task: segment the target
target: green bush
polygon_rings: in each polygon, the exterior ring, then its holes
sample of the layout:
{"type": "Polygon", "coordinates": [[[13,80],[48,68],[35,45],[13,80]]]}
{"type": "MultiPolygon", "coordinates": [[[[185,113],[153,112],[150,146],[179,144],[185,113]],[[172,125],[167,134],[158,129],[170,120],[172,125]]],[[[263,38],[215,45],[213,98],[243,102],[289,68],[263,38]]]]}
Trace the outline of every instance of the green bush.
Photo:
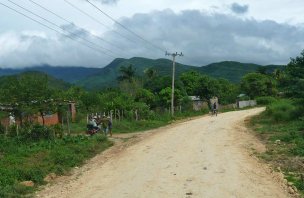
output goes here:
{"type": "Polygon", "coordinates": [[[26,133],[23,133],[25,139],[34,141],[45,140],[49,140],[54,138],[54,131],[49,127],[44,126],[42,125],[36,124],[32,126],[28,126],[26,133]]]}
{"type": "Polygon", "coordinates": [[[256,98],[256,101],[258,105],[268,105],[273,103],[277,101],[277,99],[273,97],[269,96],[262,96],[264,97],[260,97],[256,98]]]}
{"type": "Polygon", "coordinates": [[[296,118],[296,107],[291,100],[279,100],[267,106],[266,110],[266,114],[272,118],[276,121],[289,121],[296,118]]]}
{"type": "MultiPolygon", "coordinates": [[[[44,184],[43,178],[50,173],[63,174],[70,170],[72,167],[81,165],[85,160],[104,150],[108,147],[112,145],[112,143],[108,141],[106,137],[102,135],[96,135],[91,137],[85,136],[68,136],[61,139],[45,140],[43,139],[39,141],[24,141],[24,139],[0,136],[0,197],[32,197],[27,194],[34,191],[40,184],[44,184]],[[35,183],[35,187],[25,187],[19,184],[20,182],[30,180],[35,183]]],[[[41,135],[40,130],[39,135],[41,135]]]]}
{"type": "Polygon", "coordinates": [[[5,134],[5,128],[0,122],[0,134],[5,134]]]}

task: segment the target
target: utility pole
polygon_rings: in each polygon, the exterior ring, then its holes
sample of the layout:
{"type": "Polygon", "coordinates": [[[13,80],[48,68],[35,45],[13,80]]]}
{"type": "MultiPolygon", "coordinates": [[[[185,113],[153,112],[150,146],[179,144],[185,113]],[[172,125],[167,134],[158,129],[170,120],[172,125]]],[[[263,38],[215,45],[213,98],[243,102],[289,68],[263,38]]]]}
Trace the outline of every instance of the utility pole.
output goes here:
{"type": "Polygon", "coordinates": [[[175,76],[175,62],[176,56],[183,56],[183,55],[182,51],[179,55],[176,51],[176,53],[170,53],[166,52],[166,56],[172,56],[173,60],[172,79],[172,86],[171,101],[171,115],[174,116],[174,92],[175,76]]]}

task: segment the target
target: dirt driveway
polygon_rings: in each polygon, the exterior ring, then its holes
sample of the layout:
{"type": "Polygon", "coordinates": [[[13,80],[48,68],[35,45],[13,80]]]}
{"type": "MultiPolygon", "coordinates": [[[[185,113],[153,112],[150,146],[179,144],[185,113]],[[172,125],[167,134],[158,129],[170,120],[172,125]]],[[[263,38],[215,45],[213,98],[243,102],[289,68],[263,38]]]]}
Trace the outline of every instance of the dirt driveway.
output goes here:
{"type": "Polygon", "coordinates": [[[277,180],[276,174],[267,166],[261,163],[252,155],[252,151],[263,151],[264,147],[244,128],[244,121],[247,117],[261,112],[263,108],[254,109],[220,114],[216,117],[207,116],[162,128],[139,135],[124,143],[120,142],[115,146],[92,160],[85,166],[74,170],[72,175],[56,179],[54,184],[37,193],[37,197],[68,198],[197,198],[280,198],[291,197],[286,191],[283,184],[277,180]]]}

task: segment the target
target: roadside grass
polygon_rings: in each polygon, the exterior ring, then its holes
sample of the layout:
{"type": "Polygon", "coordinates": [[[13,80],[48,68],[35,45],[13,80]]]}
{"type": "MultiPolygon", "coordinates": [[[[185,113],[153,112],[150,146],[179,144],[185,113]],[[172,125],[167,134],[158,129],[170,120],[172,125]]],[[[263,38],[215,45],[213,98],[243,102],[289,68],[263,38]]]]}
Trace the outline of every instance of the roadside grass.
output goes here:
{"type": "MultiPolygon", "coordinates": [[[[28,197],[32,196],[39,186],[45,184],[44,178],[51,173],[58,175],[63,175],[69,172],[73,167],[82,165],[85,161],[113,145],[104,135],[84,136],[86,128],[86,120],[82,119],[74,123],[70,123],[71,136],[65,136],[60,139],[55,138],[49,139],[43,139],[37,140],[25,139],[21,137],[6,137],[0,134],[0,197],[14,198],[23,197],[28,197]],[[24,181],[31,181],[35,183],[34,187],[27,187],[19,183],[24,181]]],[[[169,114],[157,115],[149,120],[139,120],[141,121],[129,120],[117,121],[113,123],[113,133],[128,133],[152,129],[164,126],[178,120],[190,117],[200,116],[208,113],[208,109],[197,112],[176,112],[173,118],[169,114]]],[[[65,125],[63,129],[66,134],[67,130],[65,125]]]]}
{"type": "Polygon", "coordinates": [[[112,145],[112,142],[108,141],[106,137],[97,135],[92,137],[84,136],[68,136],[61,139],[50,140],[30,141],[24,142],[17,138],[8,138],[1,135],[0,140],[0,197],[5,197],[10,198],[30,196],[36,190],[38,186],[47,183],[43,180],[48,174],[53,173],[57,175],[61,175],[65,174],[73,167],[81,165],[88,159],[101,152],[112,145]],[[25,187],[19,183],[23,181],[31,181],[35,183],[34,187],[25,187]]]}
{"type": "Polygon", "coordinates": [[[203,109],[203,110],[195,112],[194,111],[184,112],[176,112],[173,118],[170,114],[164,114],[155,116],[153,119],[135,121],[137,120],[127,120],[117,121],[113,122],[113,133],[129,133],[143,131],[158,128],[169,124],[174,122],[174,121],[183,119],[191,117],[201,116],[207,114],[208,114],[209,111],[207,109],[203,109]]]}
{"type": "MultiPolygon", "coordinates": [[[[259,138],[265,143],[267,147],[267,151],[259,155],[259,157],[268,162],[273,166],[275,170],[278,170],[278,166],[284,172],[285,178],[295,186],[304,198],[304,120],[300,119],[291,119],[287,118],[279,112],[283,109],[278,107],[278,111],[274,110],[272,116],[267,110],[261,114],[252,118],[248,124],[256,133],[259,138]],[[286,121],[282,120],[285,119],[286,121]]],[[[277,108],[277,104],[273,105],[273,107],[277,108]]],[[[286,107],[286,104],[282,105],[286,107]]]]}
{"type": "MultiPolygon", "coordinates": [[[[130,133],[148,130],[158,128],[169,124],[175,121],[175,120],[179,120],[191,117],[200,116],[210,113],[208,109],[203,109],[200,111],[195,111],[175,112],[174,118],[168,113],[159,114],[155,114],[154,116],[149,119],[144,119],[140,120],[130,119],[117,120],[113,120],[113,133],[130,133]]],[[[70,124],[71,132],[73,134],[84,134],[86,130],[86,118],[82,118],[84,119],[81,119],[76,122],[70,124]]],[[[65,125],[64,130],[67,131],[67,127],[65,125]]]]}

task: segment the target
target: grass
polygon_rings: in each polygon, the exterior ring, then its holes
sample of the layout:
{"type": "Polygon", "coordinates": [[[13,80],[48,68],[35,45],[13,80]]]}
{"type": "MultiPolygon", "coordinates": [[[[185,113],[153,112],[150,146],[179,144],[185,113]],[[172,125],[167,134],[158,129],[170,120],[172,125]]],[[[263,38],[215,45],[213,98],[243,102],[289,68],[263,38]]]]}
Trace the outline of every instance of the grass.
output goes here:
{"type": "MultiPolygon", "coordinates": [[[[113,133],[129,133],[143,131],[158,128],[169,124],[175,121],[176,120],[178,120],[190,117],[200,116],[208,113],[208,109],[203,109],[202,111],[198,111],[196,112],[192,111],[184,112],[176,112],[174,117],[167,113],[168,114],[156,114],[152,117],[149,119],[145,119],[136,121],[135,119],[124,119],[120,121],[118,120],[113,120],[113,133]]],[[[71,124],[71,130],[72,134],[84,134],[86,130],[86,118],[82,118],[84,119],[79,119],[78,122],[72,123],[71,124]]],[[[65,125],[64,130],[67,131],[67,127],[65,125]]]]}
{"type": "MultiPolygon", "coordinates": [[[[86,120],[82,119],[75,123],[70,124],[72,136],[66,136],[61,139],[42,139],[38,140],[28,139],[13,137],[6,137],[0,134],[0,197],[19,197],[30,196],[36,190],[38,186],[47,183],[43,180],[48,174],[53,173],[60,175],[66,174],[73,167],[81,165],[88,159],[99,153],[112,145],[112,142],[108,141],[103,135],[95,135],[90,137],[78,134],[84,134],[86,127],[86,120]],[[34,181],[34,187],[25,187],[19,183],[25,181],[34,181]]],[[[117,121],[113,123],[113,133],[127,133],[147,130],[164,126],[177,120],[207,114],[207,110],[196,112],[176,112],[173,118],[169,114],[157,115],[152,119],[136,121],[130,120],[117,121]]],[[[67,130],[65,125],[64,130],[67,130]]]]}
{"type": "Polygon", "coordinates": [[[99,153],[112,145],[112,142],[108,141],[106,137],[102,136],[95,136],[91,137],[83,136],[70,136],[50,141],[44,140],[36,142],[23,142],[16,138],[7,138],[0,135],[0,197],[24,197],[24,195],[29,195],[36,190],[39,185],[45,184],[44,179],[47,174],[52,173],[59,175],[67,173],[72,167],[78,166],[84,163],[86,159],[88,159],[99,153]],[[26,187],[19,184],[23,181],[33,181],[36,185],[33,187],[26,187]]]}
{"type": "MultiPolygon", "coordinates": [[[[303,164],[304,160],[304,121],[300,119],[287,119],[283,116],[279,115],[280,120],[278,117],[277,111],[270,113],[266,111],[260,115],[253,117],[250,122],[249,126],[254,129],[260,139],[266,143],[267,147],[267,151],[259,156],[264,160],[270,163],[276,170],[279,166],[284,173],[286,179],[294,184],[304,198],[304,183],[303,178],[304,168],[303,164]],[[283,122],[281,118],[286,119],[283,122]]],[[[282,110],[282,108],[278,108],[278,112],[282,110]]],[[[276,104],[271,106],[276,107],[276,104]]],[[[285,107],[286,105],[282,105],[285,107]]]]}

